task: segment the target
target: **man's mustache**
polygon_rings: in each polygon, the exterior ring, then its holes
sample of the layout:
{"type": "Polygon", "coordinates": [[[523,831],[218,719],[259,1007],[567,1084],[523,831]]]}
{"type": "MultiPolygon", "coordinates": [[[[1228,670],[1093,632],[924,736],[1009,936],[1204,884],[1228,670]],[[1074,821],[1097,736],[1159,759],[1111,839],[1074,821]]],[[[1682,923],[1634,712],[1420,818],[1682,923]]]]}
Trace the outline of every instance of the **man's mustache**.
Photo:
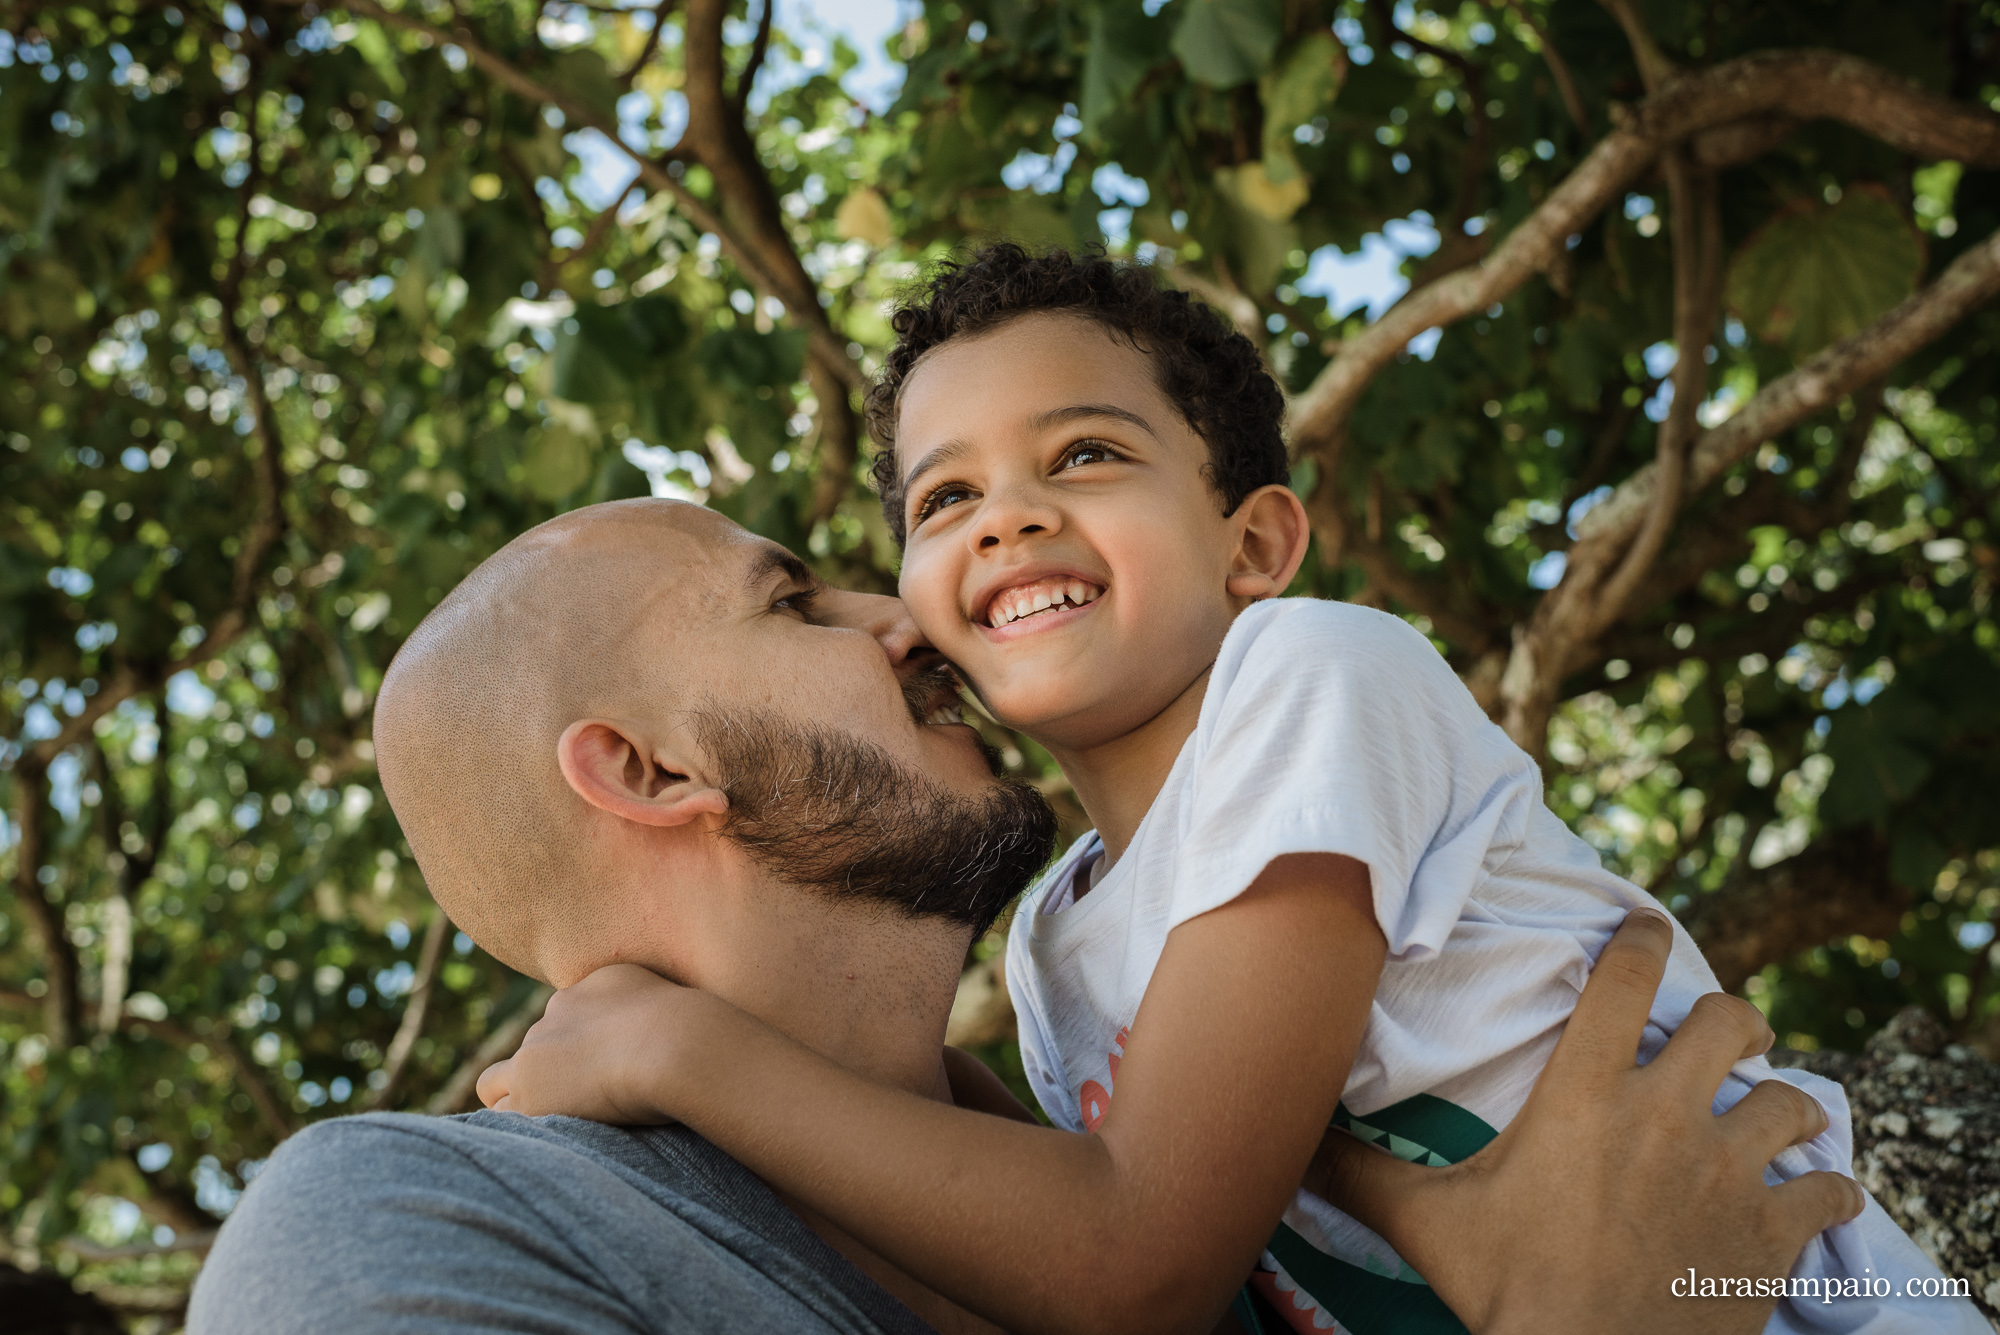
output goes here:
{"type": "MultiPolygon", "coordinates": [[[[913,720],[922,727],[931,713],[943,703],[962,703],[963,680],[951,666],[941,664],[920,671],[904,681],[902,690],[913,720]]],[[[1004,774],[1005,767],[1000,751],[982,736],[978,740],[990,770],[996,777],[1004,774]]]]}
{"type": "Polygon", "coordinates": [[[917,672],[902,683],[902,691],[913,719],[922,725],[931,712],[948,700],[957,701],[963,684],[955,671],[949,666],[940,664],[917,672]]]}

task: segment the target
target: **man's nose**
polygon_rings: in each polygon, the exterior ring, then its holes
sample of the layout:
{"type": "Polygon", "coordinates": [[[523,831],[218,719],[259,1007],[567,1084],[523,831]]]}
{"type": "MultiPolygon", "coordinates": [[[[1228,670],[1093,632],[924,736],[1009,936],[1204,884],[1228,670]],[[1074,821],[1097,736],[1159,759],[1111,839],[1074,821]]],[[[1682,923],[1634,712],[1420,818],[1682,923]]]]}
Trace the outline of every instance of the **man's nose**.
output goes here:
{"type": "Polygon", "coordinates": [[[826,588],[816,600],[815,611],[823,624],[864,631],[875,638],[900,679],[936,665],[942,658],[918,629],[904,602],[898,597],[826,588]]]}

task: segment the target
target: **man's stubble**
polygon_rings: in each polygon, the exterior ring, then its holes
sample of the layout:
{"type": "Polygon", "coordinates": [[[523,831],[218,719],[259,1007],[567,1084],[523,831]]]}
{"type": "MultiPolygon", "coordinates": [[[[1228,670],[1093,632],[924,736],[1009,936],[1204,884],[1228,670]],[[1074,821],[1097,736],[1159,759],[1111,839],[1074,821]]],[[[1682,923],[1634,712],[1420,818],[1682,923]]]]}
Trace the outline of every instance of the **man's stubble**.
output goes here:
{"type": "MultiPolygon", "coordinates": [[[[905,917],[943,919],[982,933],[1048,861],[1056,833],[1056,815],[1041,794],[1027,784],[998,777],[994,753],[985,747],[997,777],[977,796],[952,793],[864,738],[828,727],[798,725],[769,713],[708,709],[693,718],[695,737],[717,766],[731,809],[723,835],[746,849],[767,870],[789,884],[852,901],[871,902],[905,917]]],[[[905,684],[913,715],[921,719],[925,699],[934,698],[937,680],[927,674],[905,684]]]]}

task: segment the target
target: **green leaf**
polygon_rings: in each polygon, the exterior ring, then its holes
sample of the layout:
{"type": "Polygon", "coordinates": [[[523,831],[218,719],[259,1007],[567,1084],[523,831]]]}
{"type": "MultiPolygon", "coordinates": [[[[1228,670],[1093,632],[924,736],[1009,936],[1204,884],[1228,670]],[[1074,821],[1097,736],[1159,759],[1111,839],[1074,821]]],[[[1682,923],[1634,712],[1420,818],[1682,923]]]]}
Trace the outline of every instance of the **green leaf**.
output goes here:
{"type": "Polygon", "coordinates": [[[1896,832],[1890,847],[1890,875],[1893,880],[1906,887],[1920,892],[1927,891],[1936,883],[1938,875],[1950,858],[1950,853],[1929,830],[1912,823],[1904,823],[1896,832]]]}
{"type": "Polygon", "coordinates": [[[552,422],[531,435],[522,460],[523,479],[532,493],[545,500],[557,501],[573,493],[590,479],[599,438],[570,426],[552,422]]]}
{"type": "Polygon", "coordinates": [[[1233,87],[1256,80],[1272,59],[1282,35],[1282,8],[1268,0],[1192,0],[1173,37],[1171,49],[1193,81],[1217,88],[1233,87]]]}
{"type": "Polygon", "coordinates": [[[1266,174],[1273,185],[1284,185],[1300,174],[1294,150],[1294,132],[1331,104],[1339,92],[1347,67],[1344,49],[1329,32],[1317,32],[1306,37],[1260,80],[1259,89],[1264,112],[1263,153],[1266,174]]]}
{"type": "Polygon", "coordinates": [[[1167,55],[1165,25],[1148,16],[1137,0],[1106,0],[1090,13],[1088,45],[1082,78],[1081,117],[1086,133],[1096,134],[1106,116],[1120,109],[1149,71],[1167,55]]]}
{"type": "Polygon", "coordinates": [[[406,91],[406,82],[398,61],[398,55],[390,38],[380,24],[370,19],[362,19],[357,23],[352,45],[381,79],[391,93],[400,96],[406,91]]]}
{"type": "Polygon", "coordinates": [[[586,46],[558,53],[553,57],[547,79],[550,86],[568,94],[606,120],[615,120],[617,101],[621,91],[607,67],[602,55],[586,46]]]}
{"type": "Polygon", "coordinates": [[[687,323],[676,302],[665,296],[645,296],[610,307],[582,305],[573,315],[576,331],[557,334],[553,357],[552,392],[559,398],[578,403],[601,404],[632,402],[640,391],[669,371],[668,359],[685,347],[688,336],[687,323]]]}
{"type": "Polygon", "coordinates": [[[1727,302],[1749,329],[1766,341],[1784,345],[1798,360],[1861,331],[1914,290],[1925,263],[1924,237],[1880,187],[1852,186],[1836,205],[1805,201],[1785,208],[1745,241],[1730,267],[1727,302]]]}
{"type": "Polygon", "coordinates": [[[1835,769],[1820,800],[1819,814],[1828,825],[1884,824],[1893,807],[1911,800],[1931,774],[1933,763],[1925,739],[1934,737],[1941,722],[1935,710],[1906,693],[1890,689],[1867,706],[1850,705],[1834,712],[1825,750],[1835,769]]]}

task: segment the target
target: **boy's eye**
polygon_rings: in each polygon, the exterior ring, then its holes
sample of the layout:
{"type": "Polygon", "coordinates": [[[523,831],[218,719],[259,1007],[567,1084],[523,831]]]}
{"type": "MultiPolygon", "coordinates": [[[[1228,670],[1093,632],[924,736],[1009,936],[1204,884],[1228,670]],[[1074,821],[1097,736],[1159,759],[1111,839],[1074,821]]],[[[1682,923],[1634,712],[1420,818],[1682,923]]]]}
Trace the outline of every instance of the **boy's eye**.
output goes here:
{"type": "Polygon", "coordinates": [[[1109,446],[1097,441],[1086,441],[1073,446],[1063,455],[1058,470],[1089,464],[1113,461],[1121,457],[1109,446]]]}
{"type": "Polygon", "coordinates": [[[916,506],[915,521],[921,523],[942,509],[970,498],[972,493],[969,488],[956,484],[945,484],[926,494],[916,506]]]}

